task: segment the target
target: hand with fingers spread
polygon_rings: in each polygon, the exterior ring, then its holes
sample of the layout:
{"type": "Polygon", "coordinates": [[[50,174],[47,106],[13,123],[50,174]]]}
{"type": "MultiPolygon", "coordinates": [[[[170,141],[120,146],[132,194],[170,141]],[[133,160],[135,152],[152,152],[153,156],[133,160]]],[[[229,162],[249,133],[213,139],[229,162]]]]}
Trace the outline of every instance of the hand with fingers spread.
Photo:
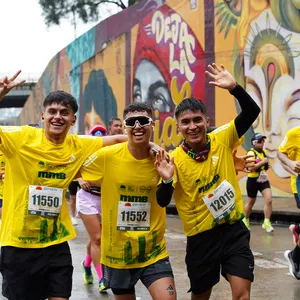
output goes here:
{"type": "Polygon", "coordinates": [[[12,89],[24,83],[25,81],[26,80],[14,81],[21,72],[19,69],[19,71],[10,78],[9,79],[6,75],[4,78],[0,79],[0,100],[12,89]]]}
{"type": "Polygon", "coordinates": [[[163,150],[159,150],[156,156],[156,160],[154,164],[161,177],[163,180],[167,180],[173,177],[174,173],[174,158],[172,157],[168,160],[165,154],[165,151],[163,150]]]}
{"type": "Polygon", "coordinates": [[[223,65],[218,66],[214,63],[210,65],[208,65],[208,71],[205,71],[205,74],[210,77],[213,80],[208,83],[211,84],[221,88],[226,89],[230,91],[236,86],[236,82],[234,78],[226,69],[223,65]]]}
{"type": "Polygon", "coordinates": [[[251,169],[252,168],[253,168],[255,164],[255,160],[253,155],[251,155],[237,156],[237,149],[234,149],[232,154],[233,154],[234,165],[235,167],[236,172],[243,171],[249,173],[251,169]]]}

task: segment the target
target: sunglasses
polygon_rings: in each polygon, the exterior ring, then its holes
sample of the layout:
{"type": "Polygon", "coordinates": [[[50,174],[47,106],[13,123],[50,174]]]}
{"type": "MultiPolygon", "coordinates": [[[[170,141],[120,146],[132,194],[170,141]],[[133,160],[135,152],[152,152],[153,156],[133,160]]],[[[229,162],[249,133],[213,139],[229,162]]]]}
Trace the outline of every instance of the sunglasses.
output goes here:
{"type": "Polygon", "coordinates": [[[264,143],[266,141],[263,139],[261,140],[257,140],[257,143],[264,143]]]}
{"type": "Polygon", "coordinates": [[[135,128],[137,121],[140,127],[144,127],[151,124],[153,122],[152,118],[145,116],[138,116],[136,117],[130,117],[124,120],[124,123],[126,127],[131,127],[132,129],[134,126],[135,128]]]}

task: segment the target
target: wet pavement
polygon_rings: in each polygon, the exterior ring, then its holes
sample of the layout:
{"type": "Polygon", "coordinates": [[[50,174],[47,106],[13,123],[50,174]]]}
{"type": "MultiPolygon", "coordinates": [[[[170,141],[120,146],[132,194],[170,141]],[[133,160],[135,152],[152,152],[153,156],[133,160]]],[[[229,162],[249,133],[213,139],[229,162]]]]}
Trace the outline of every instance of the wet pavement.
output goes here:
{"type": "MultiPolygon", "coordinates": [[[[255,256],[255,280],[252,286],[251,295],[251,299],[259,300],[300,299],[300,281],[295,280],[288,272],[287,262],[284,259],[283,254],[284,250],[293,248],[291,235],[288,229],[288,224],[282,227],[276,226],[274,233],[270,234],[265,233],[259,224],[253,224],[251,230],[251,244],[252,250],[255,256]]],[[[178,300],[186,300],[190,299],[190,294],[188,294],[189,284],[185,268],[184,258],[185,254],[186,239],[183,232],[181,223],[177,216],[168,216],[166,238],[175,278],[178,300]]],[[[78,234],[77,238],[70,242],[70,245],[73,257],[74,273],[72,300],[105,299],[114,299],[110,291],[106,294],[99,294],[96,283],[89,285],[85,285],[82,280],[82,271],[79,263],[84,259],[87,236],[83,225],[79,219],[79,223],[76,229],[78,234]]],[[[210,299],[215,300],[223,300],[231,299],[231,293],[229,285],[226,280],[221,277],[220,283],[213,288],[213,291],[210,299]]],[[[137,283],[136,289],[137,299],[142,300],[149,300],[151,299],[145,287],[141,283],[137,283]]],[[[1,296],[0,299],[6,299],[1,296]]]]}

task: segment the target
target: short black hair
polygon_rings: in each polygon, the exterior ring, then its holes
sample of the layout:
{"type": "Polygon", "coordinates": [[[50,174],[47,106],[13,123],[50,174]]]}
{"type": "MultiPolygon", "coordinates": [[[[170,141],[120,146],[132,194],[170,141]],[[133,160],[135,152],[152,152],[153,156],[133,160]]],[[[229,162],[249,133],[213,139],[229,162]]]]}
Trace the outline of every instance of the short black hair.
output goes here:
{"type": "Polygon", "coordinates": [[[175,115],[176,119],[184,112],[189,110],[193,112],[195,112],[200,111],[206,115],[206,108],[203,102],[199,99],[194,98],[190,97],[192,98],[187,98],[185,99],[181,102],[177,106],[175,110],[175,115]]]}
{"type": "Polygon", "coordinates": [[[110,119],[109,122],[109,126],[111,126],[112,125],[114,121],[118,121],[122,122],[120,118],[116,117],[114,117],[110,119]]]}
{"type": "Polygon", "coordinates": [[[70,94],[61,90],[57,90],[48,94],[43,103],[43,107],[45,108],[53,103],[61,104],[67,107],[71,108],[74,113],[75,114],[78,110],[78,105],[76,99],[70,94]]]}
{"type": "Polygon", "coordinates": [[[126,115],[131,112],[147,112],[147,113],[152,119],[152,111],[151,107],[148,103],[142,102],[136,102],[131,104],[130,104],[124,109],[123,113],[123,117],[125,120],[126,115]]]}

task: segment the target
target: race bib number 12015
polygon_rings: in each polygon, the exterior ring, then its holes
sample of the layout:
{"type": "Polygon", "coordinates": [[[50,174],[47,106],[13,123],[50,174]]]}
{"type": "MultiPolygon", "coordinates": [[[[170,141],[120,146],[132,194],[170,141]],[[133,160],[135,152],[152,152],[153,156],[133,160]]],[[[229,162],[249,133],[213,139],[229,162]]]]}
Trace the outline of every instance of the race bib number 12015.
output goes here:
{"type": "Polygon", "coordinates": [[[218,221],[224,218],[229,215],[234,208],[235,206],[235,191],[232,185],[226,180],[224,180],[216,189],[203,197],[203,199],[206,205],[215,219],[217,221],[218,221]]]}

